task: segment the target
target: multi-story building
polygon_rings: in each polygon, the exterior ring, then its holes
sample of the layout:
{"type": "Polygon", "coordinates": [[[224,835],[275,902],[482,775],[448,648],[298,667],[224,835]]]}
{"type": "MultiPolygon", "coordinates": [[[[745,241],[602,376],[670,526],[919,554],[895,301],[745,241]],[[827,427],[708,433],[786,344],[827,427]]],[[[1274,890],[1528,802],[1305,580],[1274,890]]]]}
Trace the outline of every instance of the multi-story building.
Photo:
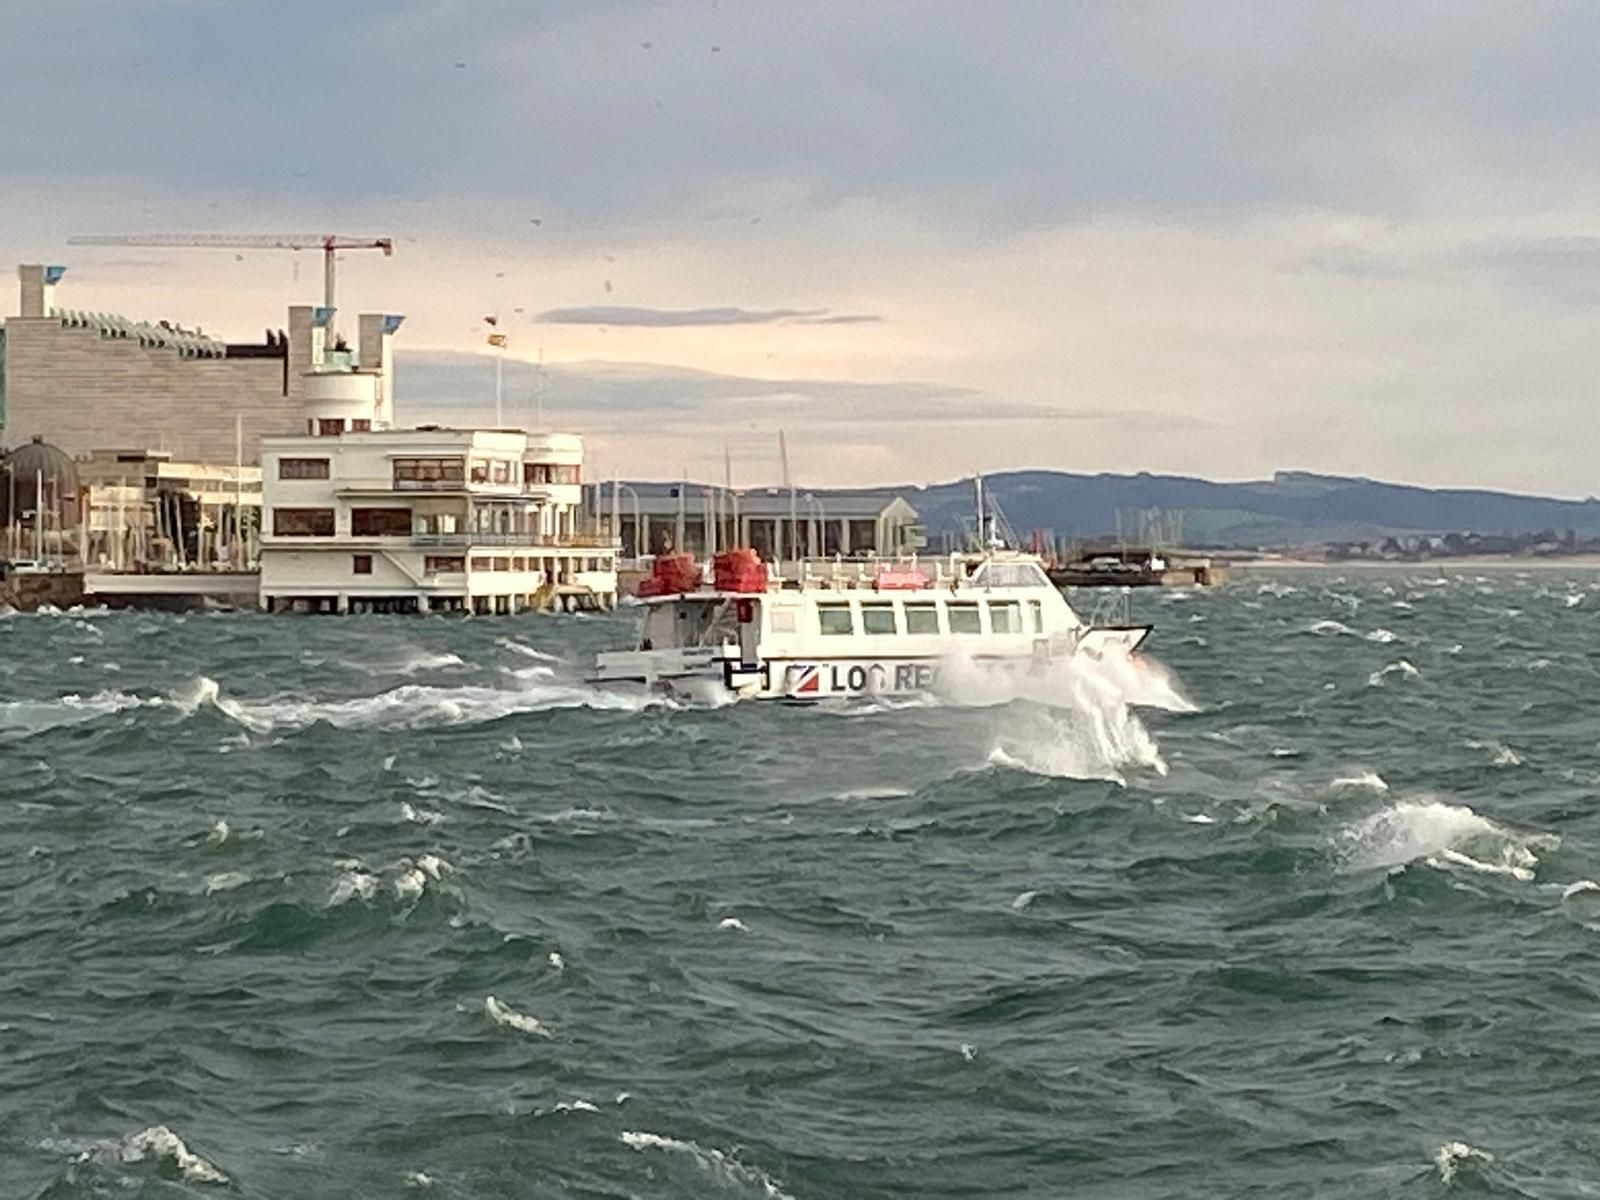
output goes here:
{"type": "Polygon", "coordinates": [[[427,426],[413,429],[380,429],[372,416],[372,401],[358,374],[307,377],[307,434],[263,440],[263,526],[261,550],[261,605],[269,611],[339,612],[370,611],[512,613],[538,607],[611,607],[616,599],[615,549],[613,540],[585,534],[580,528],[582,441],[577,435],[427,426]]]}
{"type": "Polygon", "coordinates": [[[304,305],[288,308],[287,331],[267,331],[261,343],[231,343],[167,321],[141,321],[106,312],[58,307],[55,292],[65,268],[34,264],[19,266],[20,312],[0,326],[0,444],[20,445],[36,435],[76,457],[110,445],[164,452],[176,460],[218,464],[256,464],[260,437],[298,429],[306,400],[304,385],[309,374],[338,363],[378,376],[379,416],[388,419],[384,380],[388,376],[382,314],[360,316],[358,349],[352,349],[331,332],[335,315],[331,309],[304,305]]]}

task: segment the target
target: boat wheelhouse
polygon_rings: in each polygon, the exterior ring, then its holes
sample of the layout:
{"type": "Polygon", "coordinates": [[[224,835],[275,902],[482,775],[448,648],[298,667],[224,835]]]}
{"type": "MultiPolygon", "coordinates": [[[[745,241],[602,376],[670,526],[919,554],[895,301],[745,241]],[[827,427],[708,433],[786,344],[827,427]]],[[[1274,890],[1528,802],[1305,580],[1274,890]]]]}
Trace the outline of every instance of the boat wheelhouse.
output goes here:
{"type": "Polygon", "coordinates": [[[1126,623],[1090,624],[1050,582],[1037,555],[995,548],[938,559],[871,560],[802,566],[798,578],[783,580],[748,549],[717,554],[708,577],[689,556],[661,556],[639,591],[645,614],[637,649],[598,655],[597,681],[638,681],[689,694],[702,694],[708,685],[737,697],[807,701],[835,697],[914,694],[931,689],[943,664],[958,659],[1037,669],[1079,654],[1098,656],[1133,653],[1149,632],[1149,626],[1126,623]]]}

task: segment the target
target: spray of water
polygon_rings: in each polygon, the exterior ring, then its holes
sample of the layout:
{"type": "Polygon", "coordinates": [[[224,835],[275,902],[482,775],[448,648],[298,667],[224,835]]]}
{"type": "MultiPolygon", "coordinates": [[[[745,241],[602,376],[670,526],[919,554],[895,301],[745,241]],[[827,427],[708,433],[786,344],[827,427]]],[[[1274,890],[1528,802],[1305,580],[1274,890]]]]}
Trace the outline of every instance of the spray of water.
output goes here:
{"type": "Polygon", "coordinates": [[[1058,778],[1101,779],[1125,783],[1128,770],[1148,769],[1163,775],[1168,771],[1155,740],[1134,710],[1141,707],[1183,712],[1195,710],[1170,671],[1150,658],[1121,654],[1098,656],[1080,654],[1068,659],[1017,664],[960,658],[948,659],[939,670],[936,694],[945,705],[996,709],[996,725],[987,756],[991,764],[1058,778]]]}

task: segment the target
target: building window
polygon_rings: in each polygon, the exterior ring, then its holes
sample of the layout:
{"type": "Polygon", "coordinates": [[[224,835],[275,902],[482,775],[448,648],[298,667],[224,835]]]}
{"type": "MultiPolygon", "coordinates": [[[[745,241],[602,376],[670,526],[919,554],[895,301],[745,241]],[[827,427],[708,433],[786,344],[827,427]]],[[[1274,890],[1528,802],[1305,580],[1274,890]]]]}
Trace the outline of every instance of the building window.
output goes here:
{"type": "Polygon", "coordinates": [[[906,629],[908,635],[938,635],[939,625],[937,606],[932,603],[907,603],[905,607],[906,629]]]}
{"type": "Polygon", "coordinates": [[[894,607],[887,604],[862,604],[862,621],[864,634],[872,635],[893,635],[897,633],[894,607]]]}
{"type": "Polygon", "coordinates": [[[351,424],[351,430],[354,432],[371,432],[371,419],[352,419],[351,424]]]}
{"type": "Polygon", "coordinates": [[[528,484],[552,484],[575,485],[580,483],[580,466],[571,465],[536,463],[524,463],[524,482],[528,484]]]}
{"type": "Polygon", "coordinates": [[[496,557],[493,561],[493,570],[500,572],[509,571],[511,567],[510,560],[504,557],[496,557]]]}
{"type": "Polygon", "coordinates": [[[979,606],[974,603],[950,603],[947,608],[949,626],[951,634],[981,634],[981,620],[979,606]]]}
{"type": "Polygon", "coordinates": [[[996,634],[1018,634],[1023,632],[1020,604],[1014,601],[991,602],[989,606],[992,632],[996,634]]]}
{"type": "Polygon", "coordinates": [[[465,559],[460,556],[426,556],[424,560],[424,568],[425,574],[431,575],[463,572],[465,568],[465,559]]]}
{"type": "Polygon", "coordinates": [[[493,460],[490,465],[490,477],[492,482],[499,483],[506,483],[511,481],[511,464],[503,460],[493,460]]]}
{"type": "Polygon", "coordinates": [[[336,436],[342,434],[345,430],[345,421],[341,418],[322,418],[317,420],[317,431],[319,436],[336,436]]]}
{"type": "Polygon", "coordinates": [[[312,479],[317,480],[327,480],[330,476],[330,460],[326,458],[279,458],[278,463],[278,478],[282,480],[312,479]]]}
{"type": "Polygon", "coordinates": [[[393,461],[393,479],[398,489],[409,485],[417,485],[461,483],[465,478],[463,461],[458,458],[404,458],[393,461]]]}
{"type": "Polygon", "coordinates": [[[474,483],[487,483],[489,479],[489,466],[487,462],[474,460],[471,465],[470,472],[470,480],[474,483]]]}
{"type": "Polygon", "coordinates": [[[352,508],[351,513],[351,536],[409,536],[412,531],[412,519],[411,510],[406,508],[352,508]]]}
{"type": "Polygon", "coordinates": [[[356,575],[371,575],[373,571],[373,557],[368,554],[357,554],[352,556],[352,573],[356,575]]]}
{"type": "Polygon", "coordinates": [[[846,604],[818,605],[819,628],[822,635],[851,635],[854,631],[851,608],[846,604]]]}
{"type": "Polygon", "coordinates": [[[321,508],[278,508],[273,509],[273,531],[275,536],[307,536],[330,537],[335,535],[335,515],[333,509],[321,508]]]}
{"type": "Polygon", "coordinates": [[[474,571],[488,571],[493,569],[493,559],[488,556],[474,556],[471,560],[471,566],[474,571]]]}

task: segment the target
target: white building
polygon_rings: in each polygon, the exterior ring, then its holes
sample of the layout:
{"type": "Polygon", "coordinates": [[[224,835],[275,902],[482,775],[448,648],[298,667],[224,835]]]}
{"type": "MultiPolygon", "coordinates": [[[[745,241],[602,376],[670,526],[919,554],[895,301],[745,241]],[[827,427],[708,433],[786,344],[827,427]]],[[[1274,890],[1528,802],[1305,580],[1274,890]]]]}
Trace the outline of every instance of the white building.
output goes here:
{"type": "Polygon", "coordinates": [[[582,441],[577,435],[441,428],[389,429],[381,418],[383,373],[334,364],[305,378],[307,434],[262,440],[261,606],[269,611],[341,612],[360,611],[511,613],[537,607],[611,607],[617,592],[614,542],[580,533],[582,441]]]}

